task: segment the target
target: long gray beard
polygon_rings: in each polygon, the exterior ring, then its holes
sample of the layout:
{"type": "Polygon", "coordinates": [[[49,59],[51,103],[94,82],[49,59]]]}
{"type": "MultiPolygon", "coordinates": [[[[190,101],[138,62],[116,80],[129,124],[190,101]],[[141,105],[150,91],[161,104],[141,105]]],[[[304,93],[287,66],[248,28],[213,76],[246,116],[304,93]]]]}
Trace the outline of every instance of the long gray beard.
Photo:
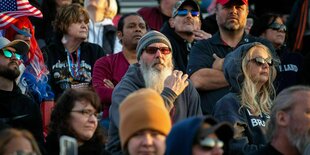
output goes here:
{"type": "Polygon", "coordinates": [[[294,129],[289,128],[288,131],[288,137],[293,146],[295,146],[301,155],[302,154],[303,154],[307,147],[310,143],[310,133],[309,133],[310,131],[308,131],[305,133],[299,133],[295,131],[292,130],[294,129]]]}
{"type": "Polygon", "coordinates": [[[173,65],[166,67],[163,70],[159,71],[156,69],[152,67],[148,66],[144,63],[141,63],[141,69],[145,83],[146,88],[149,88],[153,89],[159,93],[160,93],[163,91],[164,87],[164,82],[167,77],[172,74],[173,66],[173,65]]]}

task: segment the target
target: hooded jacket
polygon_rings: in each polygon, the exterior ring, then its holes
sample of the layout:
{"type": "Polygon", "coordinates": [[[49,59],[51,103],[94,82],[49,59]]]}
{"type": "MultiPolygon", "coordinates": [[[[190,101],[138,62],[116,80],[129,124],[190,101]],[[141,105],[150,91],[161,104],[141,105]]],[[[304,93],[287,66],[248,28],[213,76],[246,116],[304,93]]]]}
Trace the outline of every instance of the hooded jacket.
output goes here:
{"type": "MultiPolygon", "coordinates": [[[[224,146],[224,150],[226,150],[225,148],[228,148],[228,143],[231,139],[233,135],[233,128],[226,122],[222,122],[218,123],[213,117],[206,116],[208,117],[192,117],[182,121],[175,124],[166,139],[166,150],[165,155],[191,155],[192,153],[193,145],[197,142],[195,142],[200,129],[203,124],[208,124],[211,126],[207,129],[211,132],[209,134],[213,133],[217,135],[217,138],[224,142],[224,146]]],[[[224,151],[224,155],[225,153],[227,151],[224,151]]]]}
{"type": "Polygon", "coordinates": [[[194,140],[194,139],[199,128],[203,121],[203,117],[193,117],[176,124],[175,124],[169,134],[166,140],[166,150],[165,155],[188,155],[192,154],[192,147],[194,140]]]}
{"type": "MultiPolygon", "coordinates": [[[[135,65],[130,65],[128,70],[122,79],[115,88],[112,94],[112,103],[109,111],[110,123],[108,135],[108,139],[107,150],[114,155],[118,154],[122,154],[121,151],[121,147],[118,130],[119,128],[119,107],[122,101],[131,93],[137,90],[145,87],[145,82],[139,64],[133,64],[135,65]]],[[[191,116],[202,116],[202,113],[200,105],[200,98],[198,93],[189,80],[189,84],[178,97],[172,90],[168,88],[164,88],[163,92],[161,94],[164,100],[165,105],[168,110],[172,109],[170,112],[170,116],[172,113],[172,122],[177,122],[191,116]]]]}
{"type": "Polygon", "coordinates": [[[270,117],[266,114],[262,114],[258,116],[252,115],[250,111],[245,107],[240,108],[241,106],[240,90],[244,79],[241,66],[242,60],[250,48],[260,43],[255,42],[247,44],[241,46],[234,51],[228,54],[225,58],[223,67],[225,79],[227,80],[230,85],[231,89],[229,93],[222,97],[216,104],[213,113],[214,117],[221,121],[226,121],[230,122],[233,126],[235,130],[235,135],[233,140],[230,145],[230,153],[236,155],[241,155],[249,153],[256,150],[266,144],[265,129],[266,131],[266,122],[270,117]]]}

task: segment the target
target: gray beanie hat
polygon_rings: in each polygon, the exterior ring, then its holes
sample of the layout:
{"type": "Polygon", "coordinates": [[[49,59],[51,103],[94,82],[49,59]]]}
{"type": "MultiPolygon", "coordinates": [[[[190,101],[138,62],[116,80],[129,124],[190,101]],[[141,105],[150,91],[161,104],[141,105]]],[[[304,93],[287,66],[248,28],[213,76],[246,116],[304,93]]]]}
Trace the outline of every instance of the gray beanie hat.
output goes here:
{"type": "Polygon", "coordinates": [[[147,32],[141,39],[140,39],[136,48],[137,56],[138,61],[139,61],[142,54],[142,51],[148,46],[153,43],[162,43],[166,44],[172,51],[172,48],[169,40],[166,36],[159,32],[154,30],[147,32]]]}

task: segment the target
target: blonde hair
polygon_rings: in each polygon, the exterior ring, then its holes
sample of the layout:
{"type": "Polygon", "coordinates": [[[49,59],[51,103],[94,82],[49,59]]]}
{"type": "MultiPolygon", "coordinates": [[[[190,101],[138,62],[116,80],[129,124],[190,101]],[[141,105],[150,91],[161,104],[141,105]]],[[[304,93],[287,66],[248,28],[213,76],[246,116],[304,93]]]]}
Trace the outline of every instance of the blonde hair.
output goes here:
{"type": "Polygon", "coordinates": [[[275,90],[273,84],[273,80],[275,79],[276,73],[275,75],[276,70],[274,66],[270,66],[269,72],[269,76],[268,81],[264,83],[260,90],[257,90],[257,86],[256,88],[257,83],[253,82],[248,72],[247,66],[249,59],[249,58],[253,53],[254,50],[259,48],[264,50],[264,51],[268,52],[269,56],[272,57],[271,53],[267,47],[261,44],[258,44],[252,47],[251,47],[247,53],[243,58],[242,63],[242,70],[244,77],[242,84],[241,92],[240,96],[241,100],[241,105],[240,109],[243,107],[249,108],[252,114],[257,116],[263,113],[268,114],[270,113],[270,109],[272,104],[272,100],[271,98],[275,97],[275,90]]]}
{"type": "Polygon", "coordinates": [[[108,5],[105,13],[105,18],[113,19],[117,14],[118,8],[116,0],[107,0],[108,5]]]}
{"type": "Polygon", "coordinates": [[[26,130],[20,130],[12,128],[8,128],[10,129],[5,129],[0,132],[0,153],[1,155],[5,153],[7,148],[6,147],[7,145],[12,139],[22,137],[28,140],[31,144],[34,153],[35,151],[36,155],[41,155],[40,151],[35,139],[34,138],[30,132],[26,130]]]}

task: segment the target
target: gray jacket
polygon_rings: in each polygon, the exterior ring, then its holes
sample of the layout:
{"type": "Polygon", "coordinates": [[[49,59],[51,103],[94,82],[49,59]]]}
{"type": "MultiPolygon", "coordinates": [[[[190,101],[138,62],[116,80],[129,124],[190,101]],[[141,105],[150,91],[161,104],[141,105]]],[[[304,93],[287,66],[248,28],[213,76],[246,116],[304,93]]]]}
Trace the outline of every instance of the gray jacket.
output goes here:
{"type": "MultiPolygon", "coordinates": [[[[142,73],[140,69],[139,64],[130,65],[128,70],[122,79],[115,88],[112,94],[112,103],[109,110],[110,126],[109,125],[108,137],[109,137],[107,145],[107,150],[114,155],[118,154],[122,154],[118,130],[119,128],[119,112],[118,110],[121,103],[126,97],[126,96],[135,91],[141,88],[145,88],[145,82],[143,78],[142,73]]],[[[169,110],[174,107],[175,111],[171,121],[174,123],[179,121],[192,116],[202,116],[202,113],[200,103],[200,98],[198,93],[190,81],[189,80],[189,84],[182,93],[178,96],[169,88],[165,88],[161,94],[164,100],[166,108],[169,110]]]]}

